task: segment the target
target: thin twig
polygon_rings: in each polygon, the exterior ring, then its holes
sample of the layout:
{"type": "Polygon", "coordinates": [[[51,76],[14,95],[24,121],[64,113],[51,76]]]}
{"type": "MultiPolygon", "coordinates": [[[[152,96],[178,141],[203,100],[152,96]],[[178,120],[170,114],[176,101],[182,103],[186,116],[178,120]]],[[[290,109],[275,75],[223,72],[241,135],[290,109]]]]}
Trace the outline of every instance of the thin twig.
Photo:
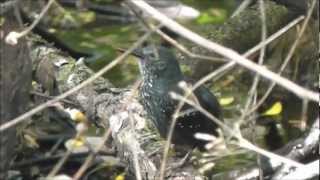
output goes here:
{"type": "MultiPolygon", "coordinates": [[[[266,25],[265,8],[262,0],[259,0],[259,4],[262,24],[261,31],[261,38],[262,46],[260,50],[260,52],[258,64],[261,65],[263,64],[265,54],[266,44],[265,42],[267,33],[266,25]]],[[[244,109],[244,111],[240,120],[242,122],[245,117],[246,113],[248,110],[253,101],[252,100],[253,98],[256,94],[256,90],[258,86],[260,77],[259,74],[256,73],[251,87],[249,91],[248,96],[244,109]]]]}
{"type": "MultiPolygon", "coordinates": [[[[226,62],[227,60],[223,58],[208,56],[197,54],[194,53],[188,50],[186,47],[179,43],[175,40],[163,32],[160,29],[155,32],[158,33],[158,34],[172,45],[174,46],[180,51],[186,55],[190,58],[197,59],[207,60],[219,63],[226,62]]],[[[152,29],[156,28],[155,27],[154,25],[150,24],[149,23],[149,27],[152,29]]]]}
{"type": "Polygon", "coordinates": [[[25,36],[26,35],[30,32],[32,31],[32,30],[40,21],[49,9],[52,4],[55,0],[49,0],[48,2],[39,15],[28,28],[26,28],[22,33],[21,31],[21,36],[25,36]]]}
{"type": "Polygon", "coordinates": [[[303,99],[302,104],[301,118],[300,129],[303,131],[305,131],[307,126],[308,110],[308,106],[309,102],[308,100],[304,100],[303,99]]]}
{"type": "Polygon", "coordinates": [[[241,2],[241,3],[233,13],[231,16],[231,18],[232,18],[238,15],[248,7],[252,1],[253,0],[245,0],[241,2]]]}
{"type": "Polygon", "coordinates": [[[68,149],[67,151],[58,162],[50,172],[47,177],[48,178],[55,176],[55,174],[57,174],[63,165],[65,163],[72,153],[72,149],[68,149]]]}
{"type": "Polygon", "coordinates": [[[111,132],[111,129],[108,129],[103,136],[100,143],[98,145],[94,151],[95,152],[91,152],[89,156],[86,159],[79,169],[75,174],[73,177],[73,180],[77,180],[80,179],[83,174],[89,166],[90,164],[94,159],[98,152],[102,149],[105,144],[105,143],[110,136],[111,132]]]}
{"type": "MultiPolygon", "coordinates": [[[[46,95],[46,94],[35,91],[31,91],[30,94],[37,96],[42,97],[49,99],[53,99],[54,97],[55,96],[46,95]]],[[[74,106],[79,106],[79,105],[71,101],[66,99],[63,99],[60,101],[74,106]]]]}
{"type": "Polygon", "coordinates": [[[30,32],[31,32],[33,28],[37,25],[44,16],[49,9],[52,4],[55,0],[49,0],[46,5],[42,10],[38,17],[35,19],[31,25],[21,32],[17,33],[18,32],[12,32],[8,34],[6,38],[6,42],[10,43],[15,44],[18,42],[18,39],[26,35],[30,32]],[[10,39],[13,38],[15,39],[10,39]]]}
{"type": "MultiPolygon", "coordinates": [[[[133,155],[133,160],[135,171],[135,176],[137,180],[141,180],[143,179],[142,177],[140,168],[139,163],[139,157],[137,152],[136,149],[134,149],[135,146],[131,144],[130,149],[133,155]]],[[[139,86],[141,82],[141,80],[137,80],[134,84],[131,91],[132,91],[132,95],[128,98],[128,102],[130,102],[132,101],[134,97],[133,95],[137,93],[139,86]]],[[[136,132],[135,131],[134,124],[135,124],[133,119],[132,112],[131,110],[127,110],[129,111],[129,115],[130,125],[132,127],[132,131],[136,132]]],[[[153,30],[148,30],[151,31],[153,30]]]]}
{"type": "MultiPolygon", "coordinates": [[[[259,59],[258,64],[261,65],[263,64],[265,55],[266,47],[265,41],[266,39],[267,34],[266,21],[265,8],[263,0],[259,0],[259,7],[261,18],[261,40],[263,44],[263,45],[260,51],[259,59]]],[[[252,101],[252,105],[254,105],[256,103],[257,97],[257,88],[259,83],[260,77],[258,74],[255,74],[254,80],[251,88],[249,92],[249,95],[248,101],[252,101]],[[252,99],[253,100],[249,100],[251,97],[252,99]],[[250,95],[252,92],[252,96],[250,95]]],[[[260,180],[264,179],[263,178],[263,172],[261,166],[261,161],[260,154],[257,154],[257,162],[259,169],[259,176],[260,180]]],[[[255,127],[256,121],[252,121],[252,140],[255,145],[256,145],[256,134],[255,127]]],[[[243,115],[245,115],[249,108],[249,106],[251,107],[249,102],[248,102],[247,107],[244,112],[243,115]]]]}

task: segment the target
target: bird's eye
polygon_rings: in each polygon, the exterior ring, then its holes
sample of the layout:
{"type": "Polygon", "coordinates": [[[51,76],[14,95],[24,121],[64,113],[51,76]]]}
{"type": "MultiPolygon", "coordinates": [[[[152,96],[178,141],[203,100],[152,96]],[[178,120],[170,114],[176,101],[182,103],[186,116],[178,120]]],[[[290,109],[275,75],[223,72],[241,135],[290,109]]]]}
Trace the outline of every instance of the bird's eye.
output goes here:
{"type": "Polygon", "coordinates": [[[152,52],[148,54],[148,57],[154,61],[155,61],[159,60],[159,56],[157,52],[152,52]]]}
{"type": "Polygon", "coordinates": [[[155,58],[156,57],[154,52],[150,52],[152,53],[149,53],[149,57],[151,58],[155,58]]]}
{"type": "Polygon", "coordinates": [[[162,75],[166,72],[164,72],[167,67],[166,63],[161,61],[155,61],[151,63],[148,69],[150,70],[148,71],[151,71],[154,76],[158,78],[159,77],[164,76],[162,75]]]}
{"type": "Polygon", "coordinates": [[[157,69],[161,71],[165,70],[167,66],[167,64],[166,63],[162,61],[158,61],[157,65],[157,69]]]}

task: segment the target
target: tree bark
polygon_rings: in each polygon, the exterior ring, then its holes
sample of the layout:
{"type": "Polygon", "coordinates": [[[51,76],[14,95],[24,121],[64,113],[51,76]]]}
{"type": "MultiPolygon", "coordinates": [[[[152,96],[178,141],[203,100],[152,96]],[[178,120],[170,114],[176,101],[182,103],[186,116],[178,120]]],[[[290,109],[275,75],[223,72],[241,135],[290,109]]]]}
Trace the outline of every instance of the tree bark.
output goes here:
{"type": "MultiPolygon", "coordinates": [[[[18,45],[10,45],[5,42],[5,38],[10,31],[19,31],[19,23],[12,9],[6,12],[2,17],[4,18],[4,24],[1,25],[0,38],[0,62],[1,60],[0,69],[0,118],[1,124],[5,123],[26,111],[29,99],[29,92],[31,84],[31,72],[32,68],[29,56],[29,50],[26,42],[24,38],[20,39],[18,45]]],[[[16,131],[15,126],[0,133],[0,179],[5,179],[7,168],[14,154],[13,148],[16,143],[16,131]]]]}

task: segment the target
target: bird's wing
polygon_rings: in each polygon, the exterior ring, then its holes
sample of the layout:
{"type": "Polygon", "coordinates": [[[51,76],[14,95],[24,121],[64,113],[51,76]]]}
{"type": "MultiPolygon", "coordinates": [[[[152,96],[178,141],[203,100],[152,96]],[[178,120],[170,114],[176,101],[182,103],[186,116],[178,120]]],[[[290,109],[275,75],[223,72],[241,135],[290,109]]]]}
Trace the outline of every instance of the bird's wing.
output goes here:
{"type": "MultiPolygon", "coordinates": [[[[193,95],[189,96],[189,100],[191,100],[202,107],[203,108],[208,111],[216,117],[222,119],[221,108],[219,103],[217,99],[213,93],[207,88],[204,86],[202,85],[195,90],[194,89],[193,95]]],[[[189,78],[185,77],[185,81],[186,81],[189,88],[191,88],[192,84],[194,84],[194,81],[189,78]]],[[[186,106],[185,106],[181,109],[184,111],[190,109],[190,107],[186,106]]]]}
{"type": "Polygon", "coordinates": [[[219,103],[216,97],[211,93],[209,89],[203,86],[199,86],[194,92],[195,95],[198,99],[198,101],[203,108],[207,110],[216,117],[219,118],[221,118],[221,108],[219,103]]]}

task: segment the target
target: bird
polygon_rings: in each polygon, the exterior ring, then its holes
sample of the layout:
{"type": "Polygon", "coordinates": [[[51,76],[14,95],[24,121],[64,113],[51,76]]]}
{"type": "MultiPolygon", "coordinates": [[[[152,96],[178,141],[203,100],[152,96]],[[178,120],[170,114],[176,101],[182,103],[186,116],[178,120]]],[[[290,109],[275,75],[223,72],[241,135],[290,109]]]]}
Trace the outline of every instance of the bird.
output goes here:
{"type": "MultiPolygon", "coordinates": [[[[147,116],[158,130],[160,135],[165,138],[167,137],[173,114],[178,105],[179,101],[172,99],[169,92],[174,92],[183,96],[184,92],[178,85],[180,81],[184,81],[190,84],[192,81],[183,75],[178,62],[174,54],[171,50],[172,49],[162,46],[149,45],[137,51],[133,54],[139,58],[139,67],[142,78],[142,82],[139,88],[139,98],[141,103],[146,111],[147,116]]],[[[193,148],[197,148],[204,151],[206,142],[195,138],[195,133],[207,133],[218,137],[218,125],[215,123],[205,115],[188,104],[184,104],[182,108],[182,113],[178,116],[172,139],[172,143],[176,145],[188,146],[193,148]]],[[[202,85],[193,92],[200,106],[217,118],[222,119],[221,108],[217,99],[211,92],[209,89],[202,85]]]]}

